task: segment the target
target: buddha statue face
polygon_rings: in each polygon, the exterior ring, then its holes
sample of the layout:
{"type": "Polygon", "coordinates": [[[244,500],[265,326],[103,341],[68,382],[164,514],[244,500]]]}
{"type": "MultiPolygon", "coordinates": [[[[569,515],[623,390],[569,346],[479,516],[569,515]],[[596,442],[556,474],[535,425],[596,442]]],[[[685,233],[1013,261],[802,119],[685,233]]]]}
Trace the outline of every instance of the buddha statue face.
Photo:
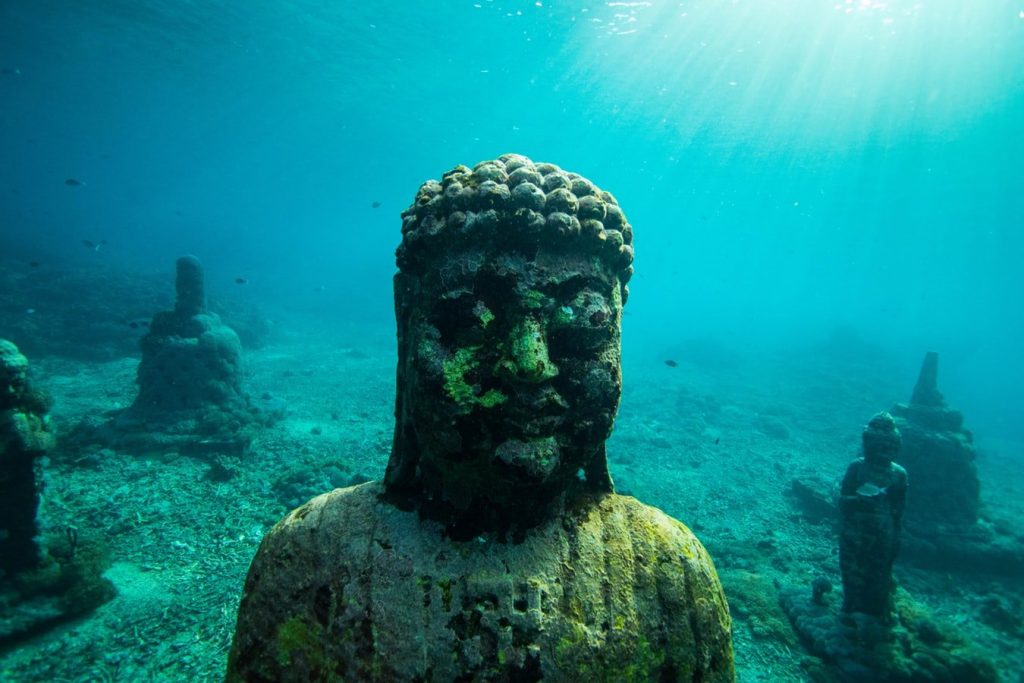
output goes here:
{"type": "Polygon", "coordinates": [[[499,211],[469,202],[469,211],[449,211],[444,220],[451,233],[444,249],[404,242],[398,261],[407,265],[394,277],[399,344],[397,417],[395,443],[385,485],[395,498],[449,524],[453,533],[530,527],[567,493],[610,490],[604,451],[621,395],[620,332],[624,287],[624,260],[618,251],[611,255],[606,236],[549,231],[550,220],[541,211],[499,211]]]}
{"type": "Polygon", "coordinates": [[[902,444],[902,438],[894,418],[887,412],[880,412],[873,416],[862,432],[863,449],[865,460],[870,463],[882,465],[887,465],[896,459],[902,444]]]}

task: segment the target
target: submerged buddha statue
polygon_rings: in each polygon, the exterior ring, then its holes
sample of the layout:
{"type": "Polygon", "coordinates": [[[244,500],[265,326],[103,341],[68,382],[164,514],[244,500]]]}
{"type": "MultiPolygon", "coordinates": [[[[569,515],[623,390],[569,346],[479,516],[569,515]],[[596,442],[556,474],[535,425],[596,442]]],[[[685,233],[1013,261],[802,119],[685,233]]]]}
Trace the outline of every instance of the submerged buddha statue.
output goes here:
{"type": "Polygon", "coordinates": [[[229,680],[531,681],[630,680],[732,681],[734,677],[728,609],[711,558],[688,528],[656,509],[614,492],[604,452],[621,396],[620,339],[622,309],[632,268],[632,229],[614,198],[581,176],[513,154],[469,168],[461,166],[423,185],[404,214],[394,285],[398,338],[396,420],[391,457],[383,480],[323,494],[287,515],[263,540],[246,582],[229,664],[229,680]]]}

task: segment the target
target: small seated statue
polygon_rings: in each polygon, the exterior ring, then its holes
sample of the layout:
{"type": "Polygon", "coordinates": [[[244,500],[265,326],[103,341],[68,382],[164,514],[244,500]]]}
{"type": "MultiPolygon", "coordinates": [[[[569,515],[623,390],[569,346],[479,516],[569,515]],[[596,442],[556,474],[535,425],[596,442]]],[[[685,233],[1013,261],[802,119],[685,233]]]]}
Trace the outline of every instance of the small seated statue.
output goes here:
{"type": "Polygon", "coordinates": [[[734,680],[729,611],[711,559],[689,529],[660,511],[614,493],[604,453],[621,394],[620,325],[632,260],[632,230],[614,198],[582,177],[514,154],[468,168],[461,166],[422,186],[403,218],[403,236],[394,283],[398,338],[396,421],[391,458],[384,479],[323,494],[290,513],[264,538],[247,578],[228,666],[228,680],[492,681],[734,680]]]}
{"type": "Polygon", "coordinates": [[[893,608],[893,590],[892,567],[899,548],[899,541],[907,488],[907,473],[901,466],[893,462],[901,447],[901,436],[894,419],[889,413],[881,412],[872,417],[862,434],[864,456],[850,464],[841,484],[839,503],[841,518],[840,547],[840,564],[843,586],[843,612],[864,613],[888,622],[893,608]]]}

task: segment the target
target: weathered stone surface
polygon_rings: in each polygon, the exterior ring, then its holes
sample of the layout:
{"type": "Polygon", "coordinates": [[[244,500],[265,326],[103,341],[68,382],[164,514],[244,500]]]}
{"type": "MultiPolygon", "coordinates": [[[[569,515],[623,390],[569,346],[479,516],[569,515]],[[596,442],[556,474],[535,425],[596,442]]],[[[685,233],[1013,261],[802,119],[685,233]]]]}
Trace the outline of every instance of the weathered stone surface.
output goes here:
{"type": "Polygon", "coordinates": [[[733,680],[729,613],[711,560],[687,527],[632,498],[608,493],[535,527],[517,544],[498,542],[491,536],[457,542],[445,537],[443,525],[400,510],[381,500],[382,484],[374,482],[321,495],[288,515],[264,540],[248,577],[229,667],[229,680],[524,681],[733,680]]]}

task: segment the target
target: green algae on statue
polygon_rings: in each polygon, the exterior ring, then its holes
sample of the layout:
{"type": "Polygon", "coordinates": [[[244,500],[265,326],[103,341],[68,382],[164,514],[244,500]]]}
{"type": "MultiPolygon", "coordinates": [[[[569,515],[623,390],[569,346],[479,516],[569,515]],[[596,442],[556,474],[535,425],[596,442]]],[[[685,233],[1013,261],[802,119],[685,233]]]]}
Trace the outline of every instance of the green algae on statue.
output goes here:
{"type": "Polygon", "coordinates": [[[321,495],[288,515],[265,538],[248,574],[229,663],[228,680],[547,680],[734,680],[729,612],[711,560],[689,529],[661,512],[614,492],[604,453],[621,394],[620,325],[632,260],[632,230],[613,197],[580,176],[514,154],[468,168],[463,166],[423,185],[404,217],[394,286],[399,348],[395,430],[392,453],[384,480],[321,495]]]}

